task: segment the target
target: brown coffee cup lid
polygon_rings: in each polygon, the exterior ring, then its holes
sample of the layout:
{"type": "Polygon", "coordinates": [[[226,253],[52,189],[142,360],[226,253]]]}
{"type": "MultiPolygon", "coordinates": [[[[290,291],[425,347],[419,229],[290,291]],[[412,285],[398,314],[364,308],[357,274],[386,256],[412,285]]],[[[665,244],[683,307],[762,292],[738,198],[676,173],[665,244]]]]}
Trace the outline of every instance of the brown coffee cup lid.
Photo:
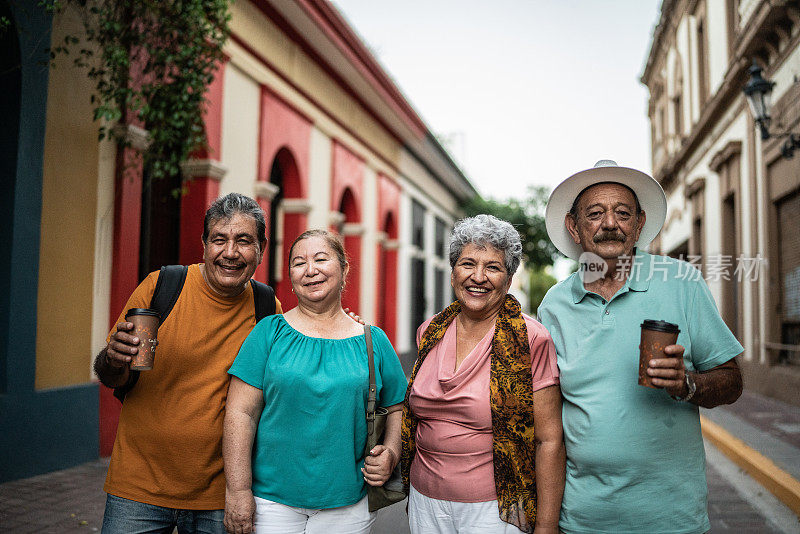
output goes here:
{"type": "Polygon", "coordinates": [[[125,316],[126,320],[129,316],[143,315],[150,316],[154,316],[160,319],[160,314],[156,310],[144,308],[132,308],[127,311],[125,316]]]}
{"type": "Polygon", "coordinates": [[[680,331],[679,326],[676,324],[668,322],[661,320],[645,320],[641,325],[642,329],[658,331],[672,333],[679,333],[680,331]]]}

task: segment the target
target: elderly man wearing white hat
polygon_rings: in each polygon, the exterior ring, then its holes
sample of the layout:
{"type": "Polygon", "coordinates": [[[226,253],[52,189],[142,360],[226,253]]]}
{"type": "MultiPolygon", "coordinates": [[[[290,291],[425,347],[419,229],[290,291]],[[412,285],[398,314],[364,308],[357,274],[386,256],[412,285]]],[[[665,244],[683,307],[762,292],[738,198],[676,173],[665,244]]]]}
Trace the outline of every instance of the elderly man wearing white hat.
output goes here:
{"type": "Polygon", "coordinates": [[[706,507],[705,459],[697,406],[711,407],[734,402],[742,392],[741,375],[734,359],[743,349],[722,320],[702,276],[687,264],[676,259],[651,255],[643,250],[661,230],[666,214],[666,198],[659,184],[649,175],[605,160],[568,178],[554,190],[547,205],[546,222],[549,237],[563,254],[580,262],[581,269],[549,290],[539,309],[540,320],[549,330],[555,344],[564,400],[562,416],[567,456],[567,475],[559,528],[566,533],[704,533],[710,530],[706,507]],[[666,346],[663,353],[640,371],[656,388],[638,386],[641,324],[647,319],[676,324],[680,330],[676,344],[666,346]]]}

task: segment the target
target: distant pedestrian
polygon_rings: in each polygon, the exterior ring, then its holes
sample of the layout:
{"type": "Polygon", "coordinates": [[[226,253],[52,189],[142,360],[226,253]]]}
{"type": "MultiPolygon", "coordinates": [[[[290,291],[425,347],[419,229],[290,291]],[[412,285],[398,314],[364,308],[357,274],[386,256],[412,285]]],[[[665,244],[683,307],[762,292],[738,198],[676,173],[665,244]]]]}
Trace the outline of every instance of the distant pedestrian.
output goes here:
{"type": "Polygon", "coordinates": [[[459,221],[453,231],[449,247],[451,281],[457,301],[417,329],[418,356],[408,388],[403,417],[403,481],[410,489],[408,512],[411,534],[467,534],[556,533],[564,484],[564,449],[561,424],[561,401],[554,346],[549,334],[539,322],[521,312],[520,305],[508,292],[523,251],[519,234],[509,223],[485,214],[459,221]]]}
{"type": "Polygon", "coordinates": [[[290,534],[364,534],[369,532],[377,514],[369,512],[365,484],[383,485],[399,460],[401,407],[406,381],[400,362],[384,332],[371,326],[378,404],[388,409],[385,441],[364,458],[367,434],[366,417],[369,377],[365,330],[342,310],[341,297],[349,267],[341,239],[325,230],[311,230],[299,235],[288,252],[290,280],[299,305],[282,316],[269,317],[259,323],[243,344],[229,372],[232,376],[228,397],[223,449],[227,482],[225,525],[229,533],[290,534]]]}
{"type": "Polygon", "coordinates": [[[565,255],[581,262],[581,269],[549,290],[538,311],[555,344],[564,402],[563,421],[567,460],[566,484],[559,527],[565,534],[582,533],[701,534],[710,530],[706,507],[705,459],[697,406],[710,407],[734,402],[742,392],[742,377],[734,358],[744,350],[722,320],[704,280],[698,276],[684,276],[689,265],[671,258],[650,255],[643,250],[663,227],[667,202],[661,187],[650,175],[603,160],[594,167],[567,178],[551,193],[546,212],[547,231],[555,246],[565,255]],[[677,343],[663,347],[663,357],[653,359],[641,372],[657,389],[638,385],[641,324],[646,320],[656,320],[661,329],[679,328],[677,343]]]}

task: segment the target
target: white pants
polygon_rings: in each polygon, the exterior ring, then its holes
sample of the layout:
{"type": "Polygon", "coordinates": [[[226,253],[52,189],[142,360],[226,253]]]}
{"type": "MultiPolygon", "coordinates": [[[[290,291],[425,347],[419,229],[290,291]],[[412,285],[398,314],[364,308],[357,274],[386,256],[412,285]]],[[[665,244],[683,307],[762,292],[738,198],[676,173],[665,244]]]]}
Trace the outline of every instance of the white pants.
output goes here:
{"type": "Polygon", "coordinates": [[[255,497],[256,509],[254,524],[254,534],[369,534],[376,517],[376,513],[369,513],[367,497],[352,505],[329,509],[310,509],[294,507],[255,497]]]}
{"type": "Polygon", "coordinates": [[[421,494],[412,486],[410,490],[408,509],[410,530],[412,534],[520,534],[522,531],[516,527],[501,520],[499,516],[497,500],[472,503],[467,503],[434,499],[421,494]]]}

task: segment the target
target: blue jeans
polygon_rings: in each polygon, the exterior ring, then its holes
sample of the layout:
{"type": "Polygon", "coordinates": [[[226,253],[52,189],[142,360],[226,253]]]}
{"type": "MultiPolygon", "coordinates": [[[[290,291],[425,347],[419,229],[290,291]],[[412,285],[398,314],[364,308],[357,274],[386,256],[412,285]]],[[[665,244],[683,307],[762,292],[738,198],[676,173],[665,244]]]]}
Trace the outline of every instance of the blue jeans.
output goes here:
{"type": "Polygon", "coordinates": [[[169,508],[142,503],[108,494],[103,521],[102,534],[171,534],[176,526],[179,534],[226,534],[223,523],[224,515],[224,510],[190,510],[169,508]]]}

